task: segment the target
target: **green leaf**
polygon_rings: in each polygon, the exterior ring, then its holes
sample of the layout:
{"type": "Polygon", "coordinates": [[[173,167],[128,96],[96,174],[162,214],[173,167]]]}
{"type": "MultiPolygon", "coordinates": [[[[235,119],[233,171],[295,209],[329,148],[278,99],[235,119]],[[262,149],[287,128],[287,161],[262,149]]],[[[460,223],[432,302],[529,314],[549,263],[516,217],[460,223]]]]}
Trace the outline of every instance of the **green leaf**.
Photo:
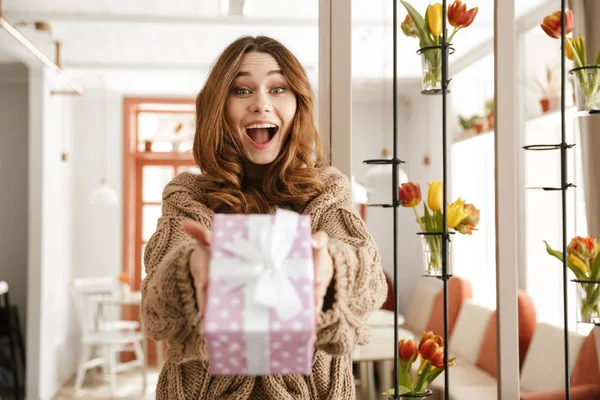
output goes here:
{"type": "MultiPolygon", "coordinates": [[[[399,395],[406,394],[411,392],[411,390],[401,385],[399,385],[397,393],[399,395]]],[[[392,388],[383,393],[383,395],[388,396],[393,396],[394,394],[394,389],[392,388]]]]}
{"type": "Polygon", "coordinates": [[[594,260],[591,270],[591,274],[590,276],[592,280],[600,280],[600,255],[597,255],[594,260]]]}
{"type": "Polygon", "coordinates": [[[432,369],[432,367],[429,361],[424,360],[423,362],[427,362],[427,363],[420,374],[414,389],[418,392],[423,392],[428,387],[427,384],[428,379],[432,369]]]}
{"type": "MultiPolygon", "coordinates": [[[[577,279],[586,280],[589,278],[579,270],[576,266],[571,263],[567,261],[568,266],[573,272],[576,275],[577,279]]],[[[551,255],[563,262],[563,253],[552,249],[546,241],[544,241],[544,242],[546,246],[546,251],[551,255]]]]}
{"type": "Polygon", "coordinates": [[[600,65],[600,50],[596,56],[594,63],[596,65],[600,65]]]}
{"type": "Polygon", "coordinates": [[[413,20],[417,29],[421,47],[433,44],[429,37],[429,32],[428,28],[424,19],[420,14],[414,7],[404,0],[400,0],[400,1],[406,9],[413,20]]]}
{"type": "Polygon", "coordinates": [[[424,219],[425,225],[427,232],[433,232],[435,227],[434,222],[430,213],[429,214],[429,210],[426,205],[424,201],[423,203],[424,211],[424,219]]]}
{"type": "Polygon", "coordinates": [[[563,259],[563,253],[552,249],[546,241],[544,241],[544,242],[546,246],[546,250],[548,253],[549,254],[555,257],[561,261],[562,263],[563,259]]]}

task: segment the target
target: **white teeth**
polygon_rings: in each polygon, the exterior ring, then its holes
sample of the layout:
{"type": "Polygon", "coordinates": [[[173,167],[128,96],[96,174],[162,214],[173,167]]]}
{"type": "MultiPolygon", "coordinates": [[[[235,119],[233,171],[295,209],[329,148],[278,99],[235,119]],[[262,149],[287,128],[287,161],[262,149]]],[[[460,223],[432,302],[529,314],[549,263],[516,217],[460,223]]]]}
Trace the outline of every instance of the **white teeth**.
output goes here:
{"type": "Polygon", "coordinates": [[[273,124],[267,123],[263,123],[265,124],[253,124],[246,127],[246,129],[252,129],[269,128],[277,128],[277,126],[273,124]]]}

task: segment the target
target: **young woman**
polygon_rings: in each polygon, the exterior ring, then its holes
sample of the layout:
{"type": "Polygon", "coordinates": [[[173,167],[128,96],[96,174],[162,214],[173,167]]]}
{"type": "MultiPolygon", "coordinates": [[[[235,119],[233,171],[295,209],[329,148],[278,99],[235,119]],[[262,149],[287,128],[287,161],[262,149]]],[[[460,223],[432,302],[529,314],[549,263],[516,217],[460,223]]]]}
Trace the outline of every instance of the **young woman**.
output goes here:
{"type": "Polygon", "coordinates": [[[163,194],[163,214],[145,252],[146,277],[143,283],[143,320],[150,337],[168,342],[167,360],[160,374],[156,395],[158,400],[243,400],[247,399],[316,400],[346,400],[355,398],[354,382],[349,355],[354,345],[368,341],[365,319],[369,312],[380,308],[387,294],[387,287],[376,247],[363,222],[353,208],[349,180],[333,167],[324,167],[322,152],[314,120],[314,99],[308,79],[301,65],[292,53],[276,40],[262,36],[240,38],[227,47],[218,59],[196,101],[197,122],[193,152],[202,175],[179,174],[166,187],[163,194]],[[211,376],[202,329],[211,241],[211,224],[214,213],[272,213],[279,208],[309,214],[312,220],[317,327],[312,375],[232,376],[211,376]]]}

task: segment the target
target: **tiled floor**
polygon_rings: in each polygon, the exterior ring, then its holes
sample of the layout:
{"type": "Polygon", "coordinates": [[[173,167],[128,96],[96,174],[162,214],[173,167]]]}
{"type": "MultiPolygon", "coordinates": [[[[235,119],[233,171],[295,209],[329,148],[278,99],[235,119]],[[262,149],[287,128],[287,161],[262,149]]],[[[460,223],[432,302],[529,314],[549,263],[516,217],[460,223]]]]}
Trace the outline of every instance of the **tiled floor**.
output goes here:
{"type": "MultiPolygon", "coordinates": [[[[117,375],[117,391],[112,399],[147,400],[155,400],[154,392],[158,377],[159,370],[153,369],[149,369],[147,373],[147,386],[144,394],[142,394],[142,378],[140,369],[133,369],[133,370],[122,372],[117,375]]],[[[108,382],[104,380],[102,374],[91,370],[86,376],[83,385],[79,399],[88,400],[110,399],[108,392],[108,382]]],[[[66,384],[53,400],[69,400],[74,399],[74,379],[66,384]]]]}

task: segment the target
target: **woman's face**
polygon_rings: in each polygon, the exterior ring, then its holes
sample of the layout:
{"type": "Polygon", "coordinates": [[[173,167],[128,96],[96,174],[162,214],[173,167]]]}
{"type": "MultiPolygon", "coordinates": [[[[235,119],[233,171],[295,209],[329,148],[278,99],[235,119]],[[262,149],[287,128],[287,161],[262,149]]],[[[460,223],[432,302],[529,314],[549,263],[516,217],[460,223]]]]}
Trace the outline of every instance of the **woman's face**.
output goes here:
{"type": "Polygon", "coordinates": [[[226,115],[239,134],[249,161],[255,164],[268,164],[274,161],[280,151],[285,138],[289,133],[297,107],[295,94],[291,89],[276,60],[270,54],[258,52],[250,52],[244,56],[239,72],[234,80],[226,101],[226,115]]]}

